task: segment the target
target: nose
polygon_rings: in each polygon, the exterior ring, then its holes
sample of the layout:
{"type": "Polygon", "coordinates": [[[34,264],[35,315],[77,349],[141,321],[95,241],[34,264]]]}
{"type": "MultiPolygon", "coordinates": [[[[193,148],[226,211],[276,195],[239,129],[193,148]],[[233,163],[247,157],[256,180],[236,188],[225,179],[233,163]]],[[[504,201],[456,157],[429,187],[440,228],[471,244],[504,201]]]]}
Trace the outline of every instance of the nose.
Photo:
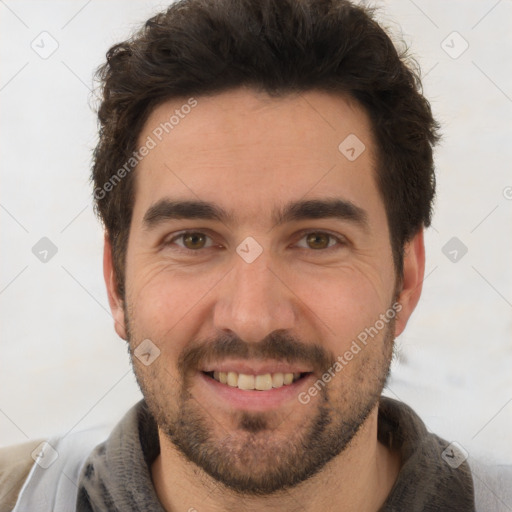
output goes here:
{"type": "Polygon", "coordinates": [[[217,291],[218,295],[214,313],[214,324],[218,330],[226,332],[230,331],[246,342],[258,342],[277,329],[292,329],[295,325],[297,315],[296,299],[292,291],[286,286],[284,277],[271,263],[271,258],[264,253],[250,264],[234,254],[233,268],[217,291]]]}

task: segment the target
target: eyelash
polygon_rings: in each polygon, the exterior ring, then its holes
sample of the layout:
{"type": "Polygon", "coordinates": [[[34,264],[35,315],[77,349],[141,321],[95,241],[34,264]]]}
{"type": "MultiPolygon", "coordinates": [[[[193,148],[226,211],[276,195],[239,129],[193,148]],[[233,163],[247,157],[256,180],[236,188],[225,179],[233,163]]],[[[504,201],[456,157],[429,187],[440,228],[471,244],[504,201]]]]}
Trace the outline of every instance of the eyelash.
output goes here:
{"type": "MultiPolygon", "coordinates": [[[[321,253],[329,253],[340,249],[348,245],[347,240],[341,236],[337,236],[325,231],[307,230],[299,233],[300,237],[298,241],[302,240],[305,237],[310,234],[316,234],[327,235],[330,240],[334,240],[338,243],[323,249],[313,249],[301,247],[300,249],[321,253]]],[[[176,240],[183,239],[184,236],[192,234],[197,234],[204,235],[210,239],[213,238],[204,232],[200,231],[187,230],[189,231],[182,231],[163,243],[164,246],[172,246],[176,240]]],[[[193,253],[199,253],[205,250],[213,248],[212,246],[194,250],[184,247],[178,246],[178,251],[190,254],[193,253]]]]}

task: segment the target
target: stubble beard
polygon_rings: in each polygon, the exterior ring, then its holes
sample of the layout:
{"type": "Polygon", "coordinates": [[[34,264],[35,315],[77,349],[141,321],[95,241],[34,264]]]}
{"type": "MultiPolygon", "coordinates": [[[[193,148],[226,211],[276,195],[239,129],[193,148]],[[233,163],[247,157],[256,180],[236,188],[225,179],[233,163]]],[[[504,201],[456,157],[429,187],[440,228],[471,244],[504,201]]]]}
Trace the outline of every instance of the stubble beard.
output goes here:
{"type": "Polygon", "coordinates": [[[389,375],[394,339],[394,319],[392,319],[381,334],[364,347],[349,364],[359,366],[352,374],[351,380],[344,379],[343,370],[325,387],[321,387],[316,399],[304,405],[297,402],[297,407],[309,408],[310,414],[290,433],[287,423],[289,418],[278,417],[276,413],[240,411],[233,412],[231,423],[237,427],[228,432],[208,413],[208,404],[202,404],[190,392],[190,383],[185,375],[180,379],[175,379],[160,364],[144,367],[134,361],[133,349],[136,344],[129,333],[133,369],[149,410],[162,433],[184,457],[237,495],[246,496],[266,496],[292,488],[314,476],[329,462],[345,450],[376,407],[389,375]]]}

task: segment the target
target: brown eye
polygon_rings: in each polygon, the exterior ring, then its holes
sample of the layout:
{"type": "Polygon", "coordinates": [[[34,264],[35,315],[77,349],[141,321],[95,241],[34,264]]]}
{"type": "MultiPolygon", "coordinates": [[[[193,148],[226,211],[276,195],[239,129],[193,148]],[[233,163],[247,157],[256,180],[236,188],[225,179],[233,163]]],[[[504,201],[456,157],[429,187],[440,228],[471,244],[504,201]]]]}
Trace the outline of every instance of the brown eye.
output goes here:
{"type": "Polygon", "coordinates": [[[326,254],[346,248],[347,242],[343,235],[337,236],[328,232],[318,231],[302,231],[302,236],[296,245],[302,249],[318,251],[318,255],[326,254]]]}
{"type": "Polygon", "coordinates": [[[306,240],[309,247],[313,249],[325,249],[329,247],[329,242],[332,237],[325,233],[313,233],[306,234],[306,240]]]}
{"type": "Polygon", "coordinates": [[[203,232],[195,231],[182,231],[171,238],[163,241],[163,246],[171,250],[180,252],[189,256],[193,253],[202,254],[210,249],[214,248],[214,242],[211,236],[208,235],[203,232]]]}
{"type": "Polygon", "coordinates": [[[184,246],[188,249],[193,250],[201,249],[205,246],[207,237],[201,233],[195,233],[186,233],[181,236],[183,241],[184,246]]]}

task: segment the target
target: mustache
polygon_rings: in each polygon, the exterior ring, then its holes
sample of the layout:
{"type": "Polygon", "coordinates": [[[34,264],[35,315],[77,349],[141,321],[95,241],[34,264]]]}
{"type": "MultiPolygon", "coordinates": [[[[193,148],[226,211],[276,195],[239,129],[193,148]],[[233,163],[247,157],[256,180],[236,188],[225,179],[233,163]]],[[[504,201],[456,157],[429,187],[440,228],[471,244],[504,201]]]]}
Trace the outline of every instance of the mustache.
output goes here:
{"type": "Polygon", "coordinates": [[[271,360],[290,363],[304,363],[313,368],[315,373],[320,374],[332,365],[336,359],[333,353],[317,344],[307,344],[297,339],[284,330],[275,330],[259,342],[245,342],[233,333],[224,333],[214,337],[200,341],[184,349],[178,360],[178,370],[184,376],[192,372],[198,372],[205,364],[229,358],[252,360],[271,360]]]}

